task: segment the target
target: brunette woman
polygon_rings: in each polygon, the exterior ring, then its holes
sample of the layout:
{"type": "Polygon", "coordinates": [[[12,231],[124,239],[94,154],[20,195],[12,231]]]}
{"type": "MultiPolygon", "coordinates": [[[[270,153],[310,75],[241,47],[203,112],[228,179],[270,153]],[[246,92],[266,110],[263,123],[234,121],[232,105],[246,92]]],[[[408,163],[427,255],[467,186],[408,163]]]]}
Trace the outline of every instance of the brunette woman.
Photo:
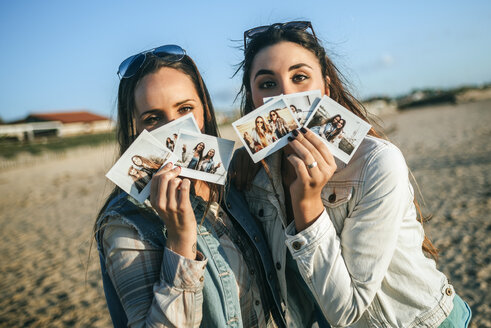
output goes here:
{"type": "Polygon", "coordinates": [[[279,116],[278,111],[276,110],[271,110],[269,113],[269,120],[277,139],[279,139],[286,135],[289,131],[285,119],[279,116]]]}
{"type": "MultiPolygon", "coordinates": [[[[417,218],[413,189],[408,178],[408,171],[403,155],[393,144],[380,138],[372,128],[347,165],[335,160],[325,144],[308,129],[302,128],[300,132],[295,130],[288,146],[266,158],[265,165],[255,176],[250,189],[245,193],[250,209],[263,226],[275,263],[288,325],[305,328],[311,322],[317,306],[332,327],[466,327],[471,314],[468,306],[455,292],[445,275],[435,268],[435,261],[424,254],[435,255],[436,251],[425,236],[421,225],[417,218]]],[[[245,58],[241,65],[243,71],[242,100],[242,111],[245,115],[264,103],[262,98],[317,89],[366,121],[367,115],[363,107],[346,89],[337,70],[316,37],[310,22],[288,22],[253,28],[244,33],[245,58]]],[[[235,155],[233,173],[248,171],[244,166],[247,157],[244,151],[235,155]]]]}
{"type": "Polygon", "coordinates": [[[262,116],[257,116],[255,120],[255,126],[252,131],[251,135],[254,142],[260,145],[261,149],[266,147],[274,142],[277,139],[273,135],[273,131],[270,129],[269,124],[267,124],[262,116]]]}
{"type": "Polygon", "coordinates": [[[198,169],[199,164],[202,160],[203,154],[205,148],[205,144],[203,142],[199,142],[193,149],[192,152],[187,152],[187,147],[184,143],[182,149],[182,151],[181,160],[183,164],[181,165],[187,168],[194,169],[198,169]]]}
{"type": "MultiPolygon", "coordinates": [[[[280,312],[276,281],[273,271],[272,261],[260,229],[249,214],[245,200],[230,186],[225,189],[205,182],[179,178],[180,168],[168,164],[154,175],[151,184],[150,205],[139,204],[126,193],[116,188],[101,210],[95,226],[95,235],[99,250],[104,288],[110,314],[116,327],[275,327],[284,325],[280,312]]],[[[120,82],[118,96],[118,138],[121,155],[144,129],[151,131],[192,111],[202,133],[218,136],[216,120],[208,92],[192,59],[179,46],[167,45],[138,54],[123,61],[119,68],[120,82]]]]}

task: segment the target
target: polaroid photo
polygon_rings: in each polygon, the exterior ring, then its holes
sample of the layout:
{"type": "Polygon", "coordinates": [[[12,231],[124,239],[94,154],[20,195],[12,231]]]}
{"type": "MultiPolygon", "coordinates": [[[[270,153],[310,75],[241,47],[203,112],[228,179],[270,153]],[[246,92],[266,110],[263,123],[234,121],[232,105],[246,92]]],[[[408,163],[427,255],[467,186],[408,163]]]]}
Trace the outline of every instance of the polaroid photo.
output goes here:
{"type": "Polygon", "coordinates": [[[153,136],[159,140],[172,152],[174,151],[176,141],[180,130],[184,131],[188,131],[194,133],[201,133],[201,132],[192,112],[188,114],[181,117],[150,132],[152,136],[153,136]]]}
{"type": "Polygon", "coordinates": [[[323,140],[333,155],[343,162],[347,164],[371,127],[372,126],[327,96],[325,95],[319,102],[311,116],[308,120],[305,125],[323,140]]]}
{"type": "Polygon", "coordinates": [[[247,115],[232,123],[232,125],[254,162],[257,162],[274,152],[285,146],[288,142],[287,138],[293,130],[300,127],[296,119],[289,106],[282,98],[270,100],[247,115]]]}
{"type": "Polygon", "coordinates": [[[289,105],[297,120],[300,126],[303,126],[318,103],[321,98],[321,90],[312,90],[303,92],[265,98],[263,99],[264,103],[265,103],[273,99],[278,99],[282,98],[289,105]]]}
{"type": "Polygon", "coordinates": [[[173,154],[177,157],[176,166],[180,166],[182,170],[180,176],[201,180],[223,185],[225,184],[227,173],[233,150],[235,141],[215,137],[203,134],[189,132],[180,130],[173,154]]]}
{"type": "Polygon", "coordinates": [[[170,161],[175,163],[176,159],[172,153],[157,139],[151,135],[148,131],[144,130],[125,152],[121,157],[107,173],[106,177],[112,181],[122,189],[138,201],[142,203],[150,196],[150,182],[153,176],[160,168],[163,165],[170,161]]]}

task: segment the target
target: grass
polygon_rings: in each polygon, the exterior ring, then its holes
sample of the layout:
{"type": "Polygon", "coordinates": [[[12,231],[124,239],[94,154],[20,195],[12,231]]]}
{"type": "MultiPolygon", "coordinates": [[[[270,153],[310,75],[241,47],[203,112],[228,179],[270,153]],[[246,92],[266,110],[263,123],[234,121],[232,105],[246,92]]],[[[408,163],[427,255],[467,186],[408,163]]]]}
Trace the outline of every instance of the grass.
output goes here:
{"type": "Polygon", "coordinates": [[[63,152],[68,149],[83,146],[96,146],[102,144],[113,142],[115,141],[115,132],[99,134],[82,135],[70,137],[43,137],[30,142],[22,142],[0,139],[0,158],[13,159],[20,153],[25,152],[35,155],[39,155],[45,151],[58,152],[63,152]]]}

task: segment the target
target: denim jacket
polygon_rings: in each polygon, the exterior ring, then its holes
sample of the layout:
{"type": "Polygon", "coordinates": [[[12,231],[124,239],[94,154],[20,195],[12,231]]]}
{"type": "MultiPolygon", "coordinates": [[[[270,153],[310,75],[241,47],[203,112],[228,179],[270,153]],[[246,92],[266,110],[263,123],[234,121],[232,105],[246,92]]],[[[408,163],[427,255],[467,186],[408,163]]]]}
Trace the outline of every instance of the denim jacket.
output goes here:
{"type": "Polygon", "coordinates": [[[272,184],[263,168],[256,176],[249,191],[245,193],[251,212],[262,223],[276,265],[283,306],[287,308],[286,314],[287,326],[295,326],[291,322],[307,320],[304,309],[310,309],[316,302],[332,327],[438,327],[452,311],[455,293],[444,274],[437,270],[434,261],[424,256],[421,247],[424,236],[423,228],[416,218],[413,189],[409,181],[406,163],[400,151],[392,143],[367,135],[348,165],[337,161],[338,169],[323,189],[321,196],[325,209],[319,218],[305,230],[296,234],[294,222],[287,224],[281,173],[281,157],[278,152],[265,159],[271,170],[272,184]],[[307,284],[313,297],[297,293],[303,283],[307,284]],[[297,269],[301,277],[296,279],[297,269]]]}
{"type": "MultiPolygon", "coordinates": [[[[229,266],[223,255],[215,232],[209,220],[204,220],[199,232],[197,241],[198,249],[208,260],[204,277],[203,294],[203,312],[201,327],[242,327],[241,314],[235,279],[229,266]]],[[[101,232],[105,221],[112,216],[122,217],[125,223],[135,228],[142,239],[157,247],[164,249],[166,240],[164,231],[165,227],[154,211],[133,201],[126,193],[122,192],[111,200],[103,213],[98,219],[96,236],[101,263],[101,269],[104,289],[109,311],[115,327],[127,327],[127,317],[110,278],[105,269],[105,264],[101,232]]],[[[267,288],[272,296],[279,315],[280,314],[279,289],[276,276],[273,272],[272,260],[261,228],[250,214],[243,196],[231,186],[224,197],[224,205],[229,213],[229,218],[236,220],[247,234],[259,255],[267,282],[267,288]]],[[[191,195],[191,203],[196,217],[199,222],[207,205],[202,199],[192,196],[191,195]]],[[[281,321],[276,323],[282,325],[281,321]]]]}

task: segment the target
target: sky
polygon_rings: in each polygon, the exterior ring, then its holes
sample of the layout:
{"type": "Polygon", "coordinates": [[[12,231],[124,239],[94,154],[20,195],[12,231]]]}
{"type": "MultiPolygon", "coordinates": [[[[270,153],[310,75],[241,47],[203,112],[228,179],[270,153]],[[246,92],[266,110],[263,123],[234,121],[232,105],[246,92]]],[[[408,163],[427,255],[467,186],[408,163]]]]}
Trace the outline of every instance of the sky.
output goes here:
{"type": "Polygon", "coordinates": [[[0,0],[0,90],[0,118],[6,122],[21,119],[31,113],[85,110],[115,118],[117,89],[119,81],[116,72],[121,61],[138,52],[166,44],[179,44],[196,62],[210,91],[215,107],[220,110],[231,110],[240,104],[233,101],[240,86],[241,74],[234,75],[236,66],[242,59],[243,31],[256,26],[295,20],[309,20],[335,63],[350,83],[350,90],[361,99],[373,96],[399,96],[417,88],[450,88],[463,85],[478,85],[491,82],[491,0],[459,1],[445,0],[383,1],[308,1],[263,1],[170,1],[158,0],[70,1],[0,0]]]}

